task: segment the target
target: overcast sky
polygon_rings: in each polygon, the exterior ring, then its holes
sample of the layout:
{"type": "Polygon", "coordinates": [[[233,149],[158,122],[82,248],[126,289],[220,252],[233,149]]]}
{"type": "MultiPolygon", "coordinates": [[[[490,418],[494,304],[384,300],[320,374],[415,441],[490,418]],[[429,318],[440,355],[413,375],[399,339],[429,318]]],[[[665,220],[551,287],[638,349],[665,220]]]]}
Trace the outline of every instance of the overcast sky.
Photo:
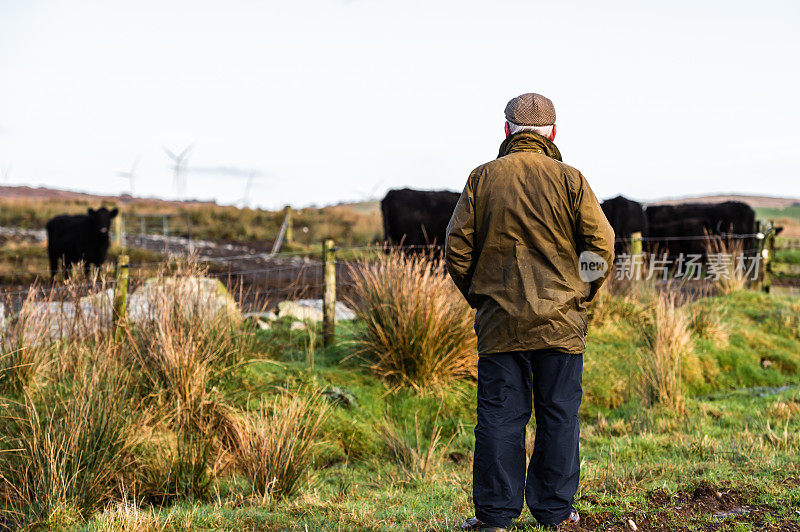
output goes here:
{"type": "MultiPolygon", "coordinates": [[[[251,203],[260,206],[326,204],[381,195],[391,187],[461,190],[470,169],[495,157],[503,135],[503,109],[508,99],[524,92],[540,92],[555,101],[559,146],[566,162],[582,170],[600,198],[622,193],[640,200],[720,191],[800,197],[800,1],[496,1],[375,0],[261,1],[66,1],[0,0],[0,168],[11,166],[8,182],[105,193],[126,192],[127,181],[117,176],[139,158],[136,195],[175,197],[172,175],[162,144],[175,152],[194,142],[188,166],[199,168],[227,167],[261,172],[251,191],[251,203]]],[[[246,178],[235,172],[197,171],[187,175],[189,196],[234,203],[243,197],[246,178]]]]}

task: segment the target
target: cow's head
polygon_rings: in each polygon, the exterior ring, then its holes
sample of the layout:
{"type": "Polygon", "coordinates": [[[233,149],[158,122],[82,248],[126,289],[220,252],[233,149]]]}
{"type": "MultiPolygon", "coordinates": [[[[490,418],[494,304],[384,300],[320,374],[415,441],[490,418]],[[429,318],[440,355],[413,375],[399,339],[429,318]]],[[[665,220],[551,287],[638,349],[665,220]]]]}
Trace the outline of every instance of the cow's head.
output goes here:
{"type": "Polygon", "coordinates": [[[111,221],[118,213],[117,207],[109,211],[106,207],[102,207],[96,210],[91,208],[89,208],[87,212],[92,224],[93,229],[99,233],[106,234],[108,233],[111,221]]]}

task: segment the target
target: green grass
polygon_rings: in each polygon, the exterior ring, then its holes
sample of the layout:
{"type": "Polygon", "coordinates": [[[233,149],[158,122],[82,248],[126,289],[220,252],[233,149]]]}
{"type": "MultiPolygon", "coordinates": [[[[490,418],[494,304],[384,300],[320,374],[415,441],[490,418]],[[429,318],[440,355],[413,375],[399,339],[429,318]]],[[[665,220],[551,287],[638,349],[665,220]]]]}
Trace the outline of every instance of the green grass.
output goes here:
{"type": "MultiPolygon", "coordinates": [[[[697,531],[717,524],[747,530],[755,521],[800,528],[800,515],[793,511],[800,503],[800,355],[800,338],[796,320],[798,301],[749,291],[695,302],[701,312],[723,311],[729,334],[729,346],[719,347],[709,340],[694,339],[700,366],[698,379],[689,383],[684,414],[657,408],[643,409],[629,390],[636,350],[641,348],[632,312],[591,330],[585,363],[585,401],[581,411],[583,471],[577,505],[589,529],[619,526],[629,517],[655,529],[669,529],[681,525],[697,531]],[[716,492],[757,509],[751,514],[717,519],[712,510],[697,507],[690,497],[696,489],[716,492]],[[791,386],[775,393],[750,387],[791,386]],[[687,508],[685,517],[676,518],[676,505],[687,508]]],[[[338,327],[339,344],[317,352],[314,369],[307,365],[304,350],[308,333],[281,323],[258,337],[265,359],[244,365],[224,390],[231,404],[246,410],[256,407],[260,397],[299,386],[341,389],[355,399],[354,407],[337,406],[322,430],[325,442],[318,448],[315,460],[316,479],[300,495],[265,506],[243,498],[240,479],[221,482],[214,500],[178,502],[172,506],[139,509],[136,519],[140,529],[343,530],[453,530],[471,511],[470,493],[475,399],[474,383],[465,380],[447,388],[420,393],[405,389],[391,391],[355,358],[348,358],[357,323],[338,327]],[[432,474],[423,479],[410,478],[392,456],[377,432],[386,418],[401,422],[419,419],[426,438],[438,424],[446,445],[432,474]]],[[[125,512],[118,508],[96,515],[82,530],[119,529],[133,517],[113,521],[125,512]]],[[[525,509],[517,529],[534,529],[533,521],[525,509]]]]}
{"type": "Polygon", "coordinates": [[[795,248],[791,249],[777,249],[775,253],[775,257],[774,259],[776,263],[781,263],[797,265],[800,264],[800,248],[795,248]]]}
{"type": "Polygon", "coordinates": [[[800,219],[800,205],[796,204],[785,208],[777,208],[757,207],[755,208],[756,214],[756,218],[761,219],[791,218],[800,219]]]}
{"type": "MultiPolygon", "coordinates": [[[[721,313],[727,334],[727,344],[694,335],[695,359],[688,362],[684,412],[641,406],[633,389],[638,351],[644,348],[640,318],[647,311],[637,302],[612,299],[590,328],[584,372],[585,399],[581,411],[583,468],[577,502],[587,529],[621,529],[630,517],[642,528],[704,530],[712,526],[747,529],[773,523],[787,530],[800,528],[800,461],[800,307],[799,300],[746,291],[694,302],[692,310],[699,313],[721,313]],[[718,493],[733,506],[749,505],[752,513],[716,518],[714,509],[699,505],[703,494],[718,493]],[[789,386],[783,391],[759,388],[789,386]]],[[[262,399],[272,399],[287,390],[334,390],[348,397],[352,405],[336,404],[323,425],[311,469],[303,479],[299,494],[269,503],[252,497],[247,481],[233,470],[218,476],[204,495],[173,499],[153,505],[112,504],[79,525],[62,524],[75,530],[455,530],[462,519],[471,514],[471,462],[475,416],[475,383],[469,380],[455,381],[449,386],[421,391],[391,387],[352,354],[360,323],[338,325],[338,342],[333,347],[316,349],[313,368],[308,362],[309,331],[293,329],[286,320],[275,322],[270,330],[258,332],[253,357],[229,368],[227,376],[213,390],[215,401],[245,413],[259,410],[262,399]],[[442,444],[427,475],[411,475],[395,458],[383,434],[387,421],[410,436],[417,422],[424,445],[439,430],[442,444]]],[[[534,529],[531,516],[525,509],[516,530],[534,529]]]]}

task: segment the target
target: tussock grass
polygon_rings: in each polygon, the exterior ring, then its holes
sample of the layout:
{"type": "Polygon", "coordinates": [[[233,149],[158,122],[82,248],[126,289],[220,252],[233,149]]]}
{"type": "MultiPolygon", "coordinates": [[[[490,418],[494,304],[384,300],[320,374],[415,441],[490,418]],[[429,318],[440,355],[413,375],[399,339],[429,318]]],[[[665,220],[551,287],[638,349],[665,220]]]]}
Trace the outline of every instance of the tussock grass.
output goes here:
{"type": "Polygon", "coordinates": [[[709,340],[714,343],[717,347],[723,347],[727,346],[729,341],[728,329],[726,322],[725,311],[720,309],[711,309],[695,306],[690,309],[690,325],[692,333],[701,338],[709,340]]]}
{"type": "Polygon", "coordinates": [[[193,295],[199,285],[194,280],[202,279],[204,271],[191,263],[182,267],[169,278],[160,278],[151,284],[151,303],[144,324],[129,327],[126,334],[126,351],[150,393],[169,406],[170,414],[178,426],[185,427],[206,425],[212,417],[223,415],[213,405],[213,388],[223,380],[230,367],[246,357],[254,350],[254,331],[241,327],[241,320],[236,309],[212,304],[212,299],[204,300],[193,295]],[[182,277],[190,282],[179,282],[182,277]]]}
{"type": "Polygon", "coordinates": [[[371,263],[363,263],[350,269],[355,285],[352,302],[358,318],[365,324],[355,338],[356,352],[367,361],[372,371],[391,382],[421,390],[427,387],[446,384],[454,379],[477,376],[476,338],[473,329],[473,313],[447,276],[443,262],[438,256],[419,254],[414,256],[393,252],[371,263]]]}
{"type": "Polygon", "coordinates": [[[48,289],[36,284],[31,286],[17,314],[8,317],[5,329],[0,332],[0,393],[18,395],[33,385],[36,380],[41,378],[46,368],[53,379],[71,370],[67,366],[78,360],[72,356],[62,356],[71,349],[67,345],[101,341],[111,324],[109,307],[104,313],[101,303],[96,309],[86,302],[86,291],[92,290],[99,294],[105,294],[109,284],[103,275],[94,275],[87,284],[72,280],[48,289]]]}
{"type": "Polygon", "coordinates": [[[405,476],[407,481],[418,482],[428,479],[441,465],[443,449],[448,446],[442,443],[442,429],[438,422],[438,416],[434,421],[428,437],[424,435],[417,416],[415,414],[413,427],[409,429],[406,423],[402,425],[387,417],[378,423],[378,429],[380,437],[386,447],[405,476]]]}
{"type": "Polygon", "coordinates": [[[654,303],[650,322],[645,330],[645,341],[648,348],[640,353],[640,374],[639,391],[645,403],[663,405],[676,410],[683,409],[684,394],[683,390],[684,362],[694,352],[689,320],[683,310],[676,305],[675,295],[667,292],[662,294],[654,303]]]}
{"type": "Polygon", "coordinates": [[[714,273],[716,278],[713,282],[717,291],[722,294],[728,294],[732,292],[742,290],[747,287],[749,281],[746,271],[741,262],[745,257],[743,240],[726,238],[712,235],[705,231],[706,239],[704,245],[707,255],[713,255],[718,257],[713,264],[714,273]]]}
{"type": "Polygon", "coordinates": [[[266,501],[272,501],[293,495],[299,490],[303,481],[310,473],[314,448],[322,425],[331,410],[318,392],[307,396],[301,389],[292,393],[285,392],[272,401],[261,401],[259,408],[243,418],[242,439],[237,458],[238,468],[243,476],[249,481],[254,494],[266,501]]]}
{"type": "Polygon", "coordinates": [[[85,518],[120,493],[122,484],[133,462],[132,451],[135,444],[133,429],[137,416],[132,400],[130,376],[101,350],[99,357],[86,352],[81,353],[89,363],[81,365],[68,388],[55,388],[42,395],[36,396],[26,393],[22,402],[7,405],[3,413],[3,432],[0,436],[0,497],[4,509],[18,525],[47,527],[50,522],[85,518]]]}

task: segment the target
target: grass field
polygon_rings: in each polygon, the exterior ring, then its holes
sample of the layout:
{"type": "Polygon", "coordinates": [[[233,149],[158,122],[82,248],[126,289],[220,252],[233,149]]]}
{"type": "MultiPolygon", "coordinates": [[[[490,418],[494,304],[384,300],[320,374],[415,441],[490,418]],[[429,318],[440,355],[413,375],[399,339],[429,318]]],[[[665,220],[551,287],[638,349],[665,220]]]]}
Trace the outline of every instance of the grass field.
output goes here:
{"type": "MultiPolygon", "coordinates": [[[[155,216],[168,214],[173,216],[167,225],[169,234],[207,240],[272,243],[278,233],[284,217],[284,211],[270,211],[202,203],[177,204],[151,200],[138,199],[123,203],[103,202],[107,207],[118,206],[125,220],[126,232],[135,234],[141,230],[138,215],[155,216]]],[[[322,239],[332,238],[341,246],[358,246],[374,243],[382,239],[383,234],[381,217],[377,202],[359,203],[297,210],[293,211],[294,238],[296,246],[318,246],[322,239]]],[[[28,229],[43,229],[47,221],[55,215],[85,213],[88,207],[99,208],[100,201],[80,199],[65,200],[55,199],[0,198],[0,226],[17,227],[28,229]]],[[[163,229],[163,219],[147,217],[144,221],[147,232],[161,233],[163,229]]]]}
{"type": "MultiPolygon", "coordinates": [[[[317,325],[298,329],[284,319],[265,331],[237,320],[210,323],[181,320],[185,298],[169,297],[164,301],[176,315],[152,329],[132,329],[121,345],[101,336],[26,352],[35,371],[19,372],[19,366],[5,364],[0,386],[4,398],[6,427],[0,441],[0,497],[6,512],[1,520],[35,529],[112,530],[451,530],[470,512],[472,431],[475,421],[475,382],[468,377],[417,389],[387,379],[354,353],[366,325],[361,321],[339,325],[337,345],[322,349],[317,325]],[[275,491],[273,480],[259,488],[251,472],[276,467],[276,462],[258,465],[257,457],[283,456],[276,479],[293,479],[284,492],[275,491]],[[13,487],[22,474],[33,486],[30,492],[19,493],[13,487]],[[261,455],[244,452],[257,442],[273,450],[261,455]],[[313,431],[304,424],[320,412],[320,430],[313,431]],[[307,440],[307,464],[294,444],[307,440]],[[76,439],[58,439],[71,427],[76,439]],[[61,452],[62,447],[80,449],[79,454],[61,452]],[[99,457],[75,464],[75,457],[99,457]],[[285,422],[288,433],[275,432],[285,422]]],[[[586,530],[630,530],[629,518],[642,530],[794,530],[800,528],[800,304],[796,299],[742,291],[694,302],[680,309],[688,346],[682,357],[678,401],[661,404],[642,395],[642,358],[652,346],[651,330],[659,326],[648,295],[625,298],[604,294],[593,308],[585,363],[582,444],[582,479],[576,504],[586,530]]],[[[533,529],[534,523],[525,510],[516,530],[533,529]]],[[[22,352],[4,350],[2,358],[19,357],[22,352]]]]}

